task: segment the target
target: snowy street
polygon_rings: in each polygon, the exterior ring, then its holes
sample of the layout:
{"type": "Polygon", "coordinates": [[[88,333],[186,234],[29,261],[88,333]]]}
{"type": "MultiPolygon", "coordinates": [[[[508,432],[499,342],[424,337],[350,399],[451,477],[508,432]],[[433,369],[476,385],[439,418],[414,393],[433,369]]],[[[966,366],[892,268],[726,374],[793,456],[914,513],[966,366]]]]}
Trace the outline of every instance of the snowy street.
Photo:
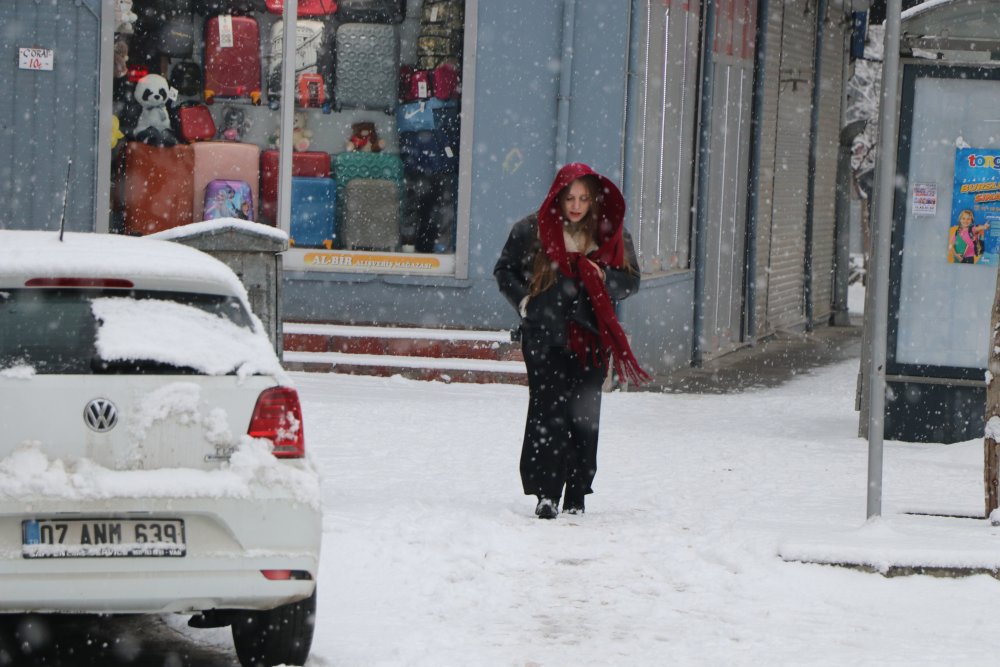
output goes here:
{"type": "MultiPolygon", "coordinates": [[[[856,437],[858,417],[853,408],[857,361],[812,372],[777,388],[735,395],[605,394],[598,475],[584,515],[539,522],[533,515],[534,499],[522,496],[516,467],[527,397],[526,388],[501,385],[460,385],[340,375],[296,374],[295,379],[303,398],[307,441],[324,474],[325,532],[318,625],[310,666],[469,665],[555,667],[564,665],[903,664],[994,665],[1000,585],[991,578],[886,577],[842,568],[785,562],[777,556],[780,544],[821,527],[855,529],[864,525],[867,441],[856,437]]],[[[951,446],[886,443],[884,517],[904,511],[982,512],[982,442],[972,441],[951,446]]]]}

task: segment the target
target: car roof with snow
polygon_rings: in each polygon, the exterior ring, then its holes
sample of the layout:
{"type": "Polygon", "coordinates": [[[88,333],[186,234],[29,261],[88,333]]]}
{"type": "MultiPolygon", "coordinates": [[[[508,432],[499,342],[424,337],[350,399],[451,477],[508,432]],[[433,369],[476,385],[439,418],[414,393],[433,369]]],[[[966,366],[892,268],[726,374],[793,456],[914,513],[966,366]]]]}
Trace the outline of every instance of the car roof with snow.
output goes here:
{"type": "Polygon", "coordinates": [[[59,232],[0,230],[0,288],[61,286],[73,284],[73,279],[84,279],[76,286],[87,286],[86,280],[129,281],[119,286],[162,291],[177,291],[236,296],[247,301],[246,290],[233,271],[222,262],[196,249],[170,241],[97,233],[65,233],[60,241],[59,232]]]}

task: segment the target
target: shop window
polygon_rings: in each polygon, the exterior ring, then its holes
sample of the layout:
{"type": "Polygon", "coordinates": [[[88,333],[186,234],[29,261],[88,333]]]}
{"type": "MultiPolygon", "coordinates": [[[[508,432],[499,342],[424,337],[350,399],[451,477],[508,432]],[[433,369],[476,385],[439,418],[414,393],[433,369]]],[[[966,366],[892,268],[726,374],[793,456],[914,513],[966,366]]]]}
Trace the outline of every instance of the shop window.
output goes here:
{"type": "Polygon", "coordinates": [[[231,217],[282,227],[293,241],[284,263],[291,270],[348,271],[449,274],[455,268],[465,0],[299,0],[297,17],[285,17],[282,0],[133,0],[131,11],[119,11],[115,42],[114,103],[117,142],[113,150],[111,232],[139,235],[202,220],[231,217]],[[293,104],[291,217],[281,220],[278,203],[281,110],[293,104]],[[296,42],[295,79],[290,88],[282,85],[284,21],[292,21],[296,42]]]}

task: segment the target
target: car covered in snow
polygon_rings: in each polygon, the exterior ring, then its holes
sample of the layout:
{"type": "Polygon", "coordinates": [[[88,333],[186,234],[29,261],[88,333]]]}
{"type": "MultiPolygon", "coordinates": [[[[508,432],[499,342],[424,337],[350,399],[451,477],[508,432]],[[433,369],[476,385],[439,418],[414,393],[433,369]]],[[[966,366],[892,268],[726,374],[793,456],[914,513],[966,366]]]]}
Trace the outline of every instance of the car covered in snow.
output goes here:
{"type": "Polygon", "coordinates": [[[237,276],[221,262],[198,250],[169,241],[111,235],[0,230],[0,613],[188,613],[193,627],[230,627],[242,665],[304,664],[312,641],[321,533],[319,475],[306,453],[300,403],[237,276]]]}

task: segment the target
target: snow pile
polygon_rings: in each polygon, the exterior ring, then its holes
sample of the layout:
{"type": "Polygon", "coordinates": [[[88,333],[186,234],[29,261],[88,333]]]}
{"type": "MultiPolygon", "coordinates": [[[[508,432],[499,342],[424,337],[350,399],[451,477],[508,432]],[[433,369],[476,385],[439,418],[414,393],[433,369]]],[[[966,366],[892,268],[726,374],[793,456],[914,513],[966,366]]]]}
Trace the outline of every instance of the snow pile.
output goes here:
{"type": "Polygon", "coordinates": [[[239,377],[257,373],[281,376],[283,371],[270,343],[265,336],[219,316],[179,303],[156,299],[136,299],[121,297],[93,299],[92,310],[101,323],[97,335],[97,350],[102,359],[110,361],[137,359],[146,359],[194,369],[210,375],[223,375],[235,371],[239,377]]]}
{"type": "Polygon", "coordinates": [[[265,497],[287,497],[311,507],[320,507],[319,479],[311,462],[307,460],[301,467],[278,461],[271,453],[271,442],[243,436],[230,461],[220,469],[212,471],[170,468],[151,470],[111,470],[85,458],[66,460],[50,458],[38,442],[23,443],[8,456],[0,459],[0,500],[28,502],[40,498],[60,500],[83,501],[123,498],[222,498],[245,499],[265,497]]]}

